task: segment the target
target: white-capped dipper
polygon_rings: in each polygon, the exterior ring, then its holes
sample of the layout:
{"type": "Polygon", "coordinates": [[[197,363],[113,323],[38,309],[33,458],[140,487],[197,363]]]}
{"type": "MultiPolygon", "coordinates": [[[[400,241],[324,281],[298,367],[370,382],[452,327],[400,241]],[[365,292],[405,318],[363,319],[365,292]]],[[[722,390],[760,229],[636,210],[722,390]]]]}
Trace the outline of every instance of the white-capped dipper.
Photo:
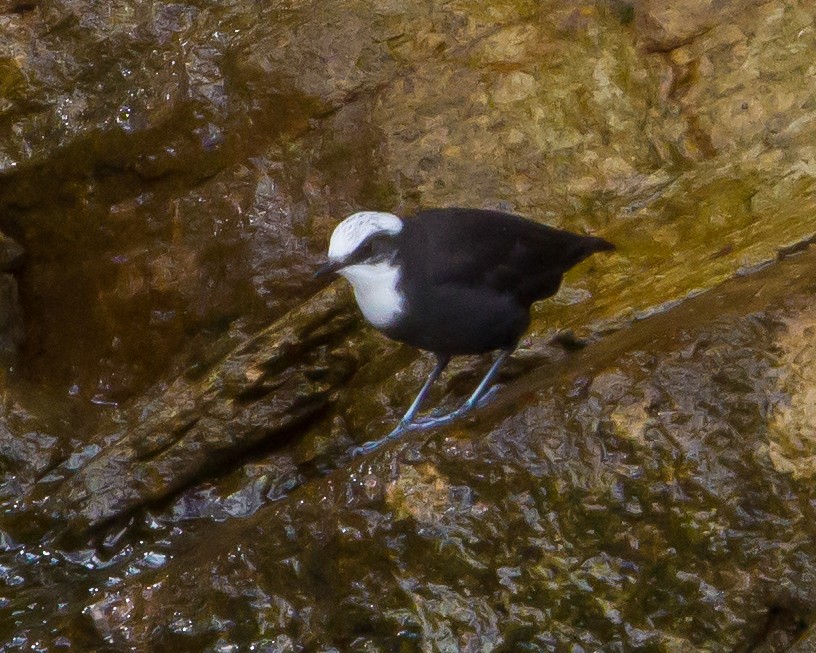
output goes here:
{"type": "Polygon", "coordinates": [[[341,222],[331,235],[327,263],[315,274],[338,273],[351,282],[357,303],[368,322],[390,338],[433,353],[438,362],[410,407],[390,435],[355,448],[354,454],[371,451],[408,430],[429,428],[450,422],[473,408],[483,399],[502,363],[513,351],[529,324],[529,311],[533,302],[554,295],[560,286],[562,274],[595,252],[614,250],[613,244],[601,238],[574,234],[499,211],[459,208],[423,210],[407,220],[387,212],[357,212],[341,222]],[[454,355],[481,354],[495,350],[501,352],[469,399],[458,409],[437,418],[415,418],[431,387],[454,355]]]}

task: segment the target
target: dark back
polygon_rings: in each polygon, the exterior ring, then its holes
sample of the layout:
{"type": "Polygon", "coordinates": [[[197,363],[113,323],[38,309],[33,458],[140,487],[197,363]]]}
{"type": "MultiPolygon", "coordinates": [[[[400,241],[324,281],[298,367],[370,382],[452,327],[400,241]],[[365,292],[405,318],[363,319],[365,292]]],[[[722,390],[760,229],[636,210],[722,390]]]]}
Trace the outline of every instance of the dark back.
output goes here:
{"type": "Polygon", "coordinates": [[[559,287],[563,273],[595,252],[615,249],[613,245],[604,239],[579,235],[544,225],[505,212],[477,209],[449,208],[423,211],[405,221],[405,226],[399,237],[402,263],[426,284],[471,287],[486,286],[498,292],[512,294],[518,303],[527,308],[535,301],[553,295],[559,287]]]}

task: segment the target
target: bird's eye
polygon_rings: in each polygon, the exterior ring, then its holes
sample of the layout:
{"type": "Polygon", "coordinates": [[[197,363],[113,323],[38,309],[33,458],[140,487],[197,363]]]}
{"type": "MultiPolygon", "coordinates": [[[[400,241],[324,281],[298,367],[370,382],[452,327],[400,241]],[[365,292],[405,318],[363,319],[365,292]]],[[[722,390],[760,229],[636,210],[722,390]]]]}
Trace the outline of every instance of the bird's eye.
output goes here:
{"type": "Polygon", "coordinates": [[[375,261],[383,260],[387,255],[389,251],[388,240],[382,237],[376,236],[370,238],[359,246],[355,254],[356,261],[375,261]]]}
{"type": "Polygon", "coordinates": [[[378,253],[380,250],[382,242],[378,237],[373,237],[368,240],[361,246],[360,251],[361,255],[366,258],[370,257],[378,253]]]}

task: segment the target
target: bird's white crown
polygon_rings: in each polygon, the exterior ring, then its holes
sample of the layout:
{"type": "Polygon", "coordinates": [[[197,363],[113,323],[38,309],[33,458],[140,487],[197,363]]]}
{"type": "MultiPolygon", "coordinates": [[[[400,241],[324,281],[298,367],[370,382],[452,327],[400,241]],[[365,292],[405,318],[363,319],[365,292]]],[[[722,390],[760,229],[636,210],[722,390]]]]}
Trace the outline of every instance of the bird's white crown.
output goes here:
{"type": "Polygon", "coordinates": [[[366,211],[352,214],[341,222],[335,229],[331,236],[328,253],[329,260],[341,260],[354,252],[359,245],[371,235],[378,232],[393,234],[399,233],[403,226],[402,220],[396,215],[384,212],[366,211]]]}

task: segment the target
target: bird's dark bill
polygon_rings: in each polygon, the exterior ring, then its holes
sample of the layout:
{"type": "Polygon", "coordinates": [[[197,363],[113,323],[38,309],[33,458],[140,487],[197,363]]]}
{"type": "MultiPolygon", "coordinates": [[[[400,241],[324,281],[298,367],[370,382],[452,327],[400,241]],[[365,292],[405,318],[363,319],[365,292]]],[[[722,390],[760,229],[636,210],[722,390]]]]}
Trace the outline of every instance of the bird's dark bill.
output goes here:
{"type": "Polygon", "coordinates": [[[344,266],[341,261],[329,261],[318,269],[314,274],[315,278],[328,274],[336,272],[344,266]]]}

